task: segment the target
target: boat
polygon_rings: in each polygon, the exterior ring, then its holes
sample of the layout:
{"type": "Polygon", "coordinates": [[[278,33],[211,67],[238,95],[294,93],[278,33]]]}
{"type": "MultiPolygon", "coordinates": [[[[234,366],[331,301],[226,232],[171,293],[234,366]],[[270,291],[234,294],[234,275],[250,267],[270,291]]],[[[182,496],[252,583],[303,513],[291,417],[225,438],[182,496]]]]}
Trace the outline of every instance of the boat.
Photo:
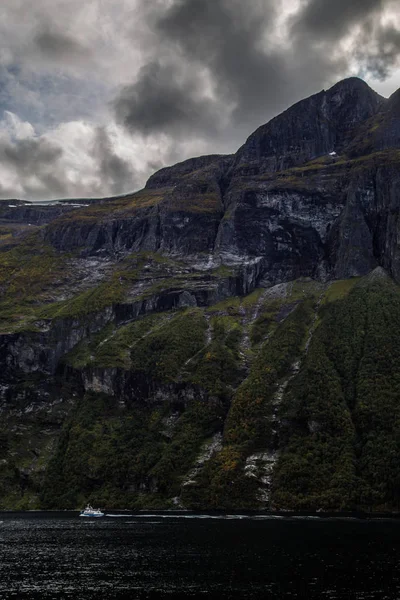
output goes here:
{"type": "Polygon", "coordinates": [[[79,516],[82,517],[103,517],[104,513],[99,509],[95,509],[89,504],[88,504],[85,509],[81,511],[79,516]]]}

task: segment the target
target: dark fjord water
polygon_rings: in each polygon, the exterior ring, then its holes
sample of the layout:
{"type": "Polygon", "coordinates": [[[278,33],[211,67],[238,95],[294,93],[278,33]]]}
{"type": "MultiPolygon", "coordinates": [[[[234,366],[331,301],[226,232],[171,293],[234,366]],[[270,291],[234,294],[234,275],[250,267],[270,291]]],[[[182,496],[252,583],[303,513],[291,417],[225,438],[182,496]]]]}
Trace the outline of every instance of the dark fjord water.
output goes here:
{"type": "Polygon", "coordinates": [[[120,518],[82,519],[70,514],[0,515],[0,599],[57,599],[61,598],[88,599],[232,598],[261,599],[329,599],[396,600],[400,598],[400,521],[392,520],[375,521],[330,519],[268,518],[264,516],[150,515],[143,514],[120,518]]]}

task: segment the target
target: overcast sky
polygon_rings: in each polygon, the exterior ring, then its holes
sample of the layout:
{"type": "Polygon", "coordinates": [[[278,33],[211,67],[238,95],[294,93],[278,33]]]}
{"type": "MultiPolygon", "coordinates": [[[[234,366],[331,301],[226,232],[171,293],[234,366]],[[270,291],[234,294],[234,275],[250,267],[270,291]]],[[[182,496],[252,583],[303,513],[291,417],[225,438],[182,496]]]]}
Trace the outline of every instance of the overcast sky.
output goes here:
{"type": "Polygon", "coordinates": [[[400,87],[400,2],[390,0],[34,0],[0,0],[0,198],[16,197],[30,199],[118,194],[139,189],[151,173],[162,166],[200,154],[234,152],[254,129],[295,102],[350,75],[362,76],[377,92],[387,96],[400,87]]]}

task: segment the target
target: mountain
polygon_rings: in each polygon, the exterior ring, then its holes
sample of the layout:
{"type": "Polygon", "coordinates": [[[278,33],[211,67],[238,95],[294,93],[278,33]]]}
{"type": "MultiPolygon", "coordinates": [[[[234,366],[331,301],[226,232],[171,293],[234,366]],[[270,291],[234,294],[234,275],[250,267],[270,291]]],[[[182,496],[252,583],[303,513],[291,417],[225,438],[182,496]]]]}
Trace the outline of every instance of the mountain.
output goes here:
{"type": "Polygon", "coordinates": [[[400,270],[398,227],[400,204],[400,90],[386,101],[355,77],[300,102],[253,133],[235,155],[197,157],[153,174],[142,191],[114,198],[70,200],[38,205],[17,200],[0,201],[0,508],[76,508],[88,500],[105,507],[254,508],[289,510],[399,510],[400,496],[400,270]]]}

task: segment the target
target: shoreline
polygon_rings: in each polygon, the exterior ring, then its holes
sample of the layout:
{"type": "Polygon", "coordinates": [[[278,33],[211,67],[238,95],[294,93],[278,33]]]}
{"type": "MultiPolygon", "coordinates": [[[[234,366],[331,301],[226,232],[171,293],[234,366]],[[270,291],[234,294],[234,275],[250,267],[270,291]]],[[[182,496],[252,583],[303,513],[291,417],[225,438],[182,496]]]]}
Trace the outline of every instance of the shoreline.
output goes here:
{"type": "MultiPolygon", "coordinates": [[[[400,521],[400,512],[391,512],[331,511],[324,512],[306,511],[254,511],[246,510],[214,511],[172,510],[167,510],[142,509],[138,510],[122,509],[103,509],[105,513],[103,519],[122,518],[126,517],[149,518],[153,517],[166,518],[182,518],[205,519],[210,518],[246,520],[262,519],[267,520],[287,520],[291,519],[308,520],[353,520],[362,521],[389,520],[400,521]]],[[[39,509],[24,510],[1,509],[0,517],[18,517],[22,518],[30,516],[49,518],[58,516],[63,517],[72,517],[79,516],[80,510],[62,509],[43,510],[39,509]]]]}

